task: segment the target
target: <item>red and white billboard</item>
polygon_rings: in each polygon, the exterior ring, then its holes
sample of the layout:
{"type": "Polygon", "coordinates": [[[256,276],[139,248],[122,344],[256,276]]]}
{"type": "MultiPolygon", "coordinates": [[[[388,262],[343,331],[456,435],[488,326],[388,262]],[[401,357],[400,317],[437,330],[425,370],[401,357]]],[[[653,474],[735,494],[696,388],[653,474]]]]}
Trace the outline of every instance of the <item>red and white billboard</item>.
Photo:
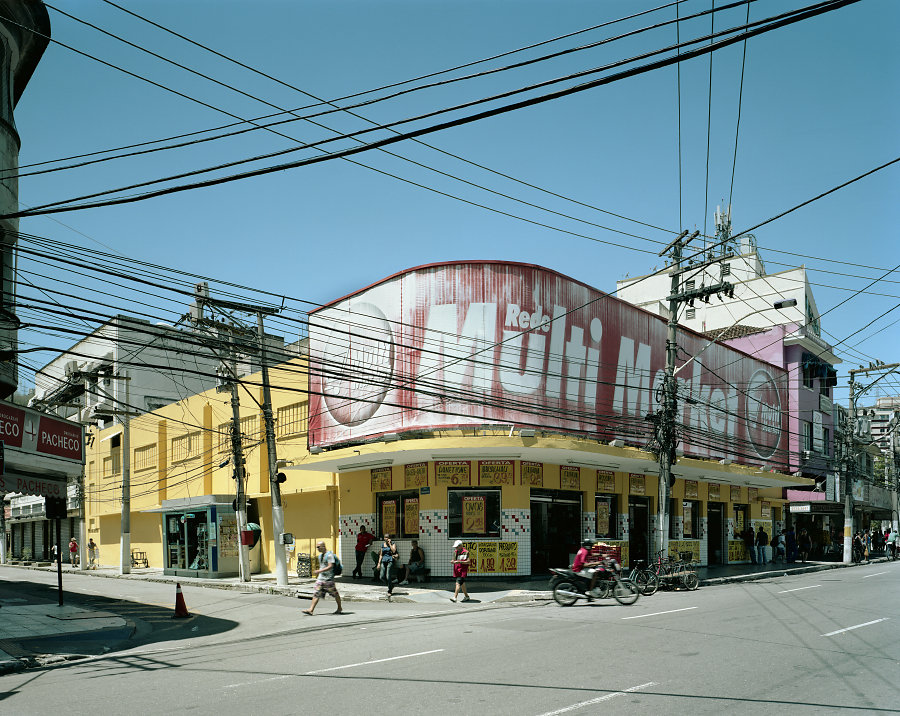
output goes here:
{"type": "MultiPolygon", "coordinates": [[[[390,432],[494,423],[576,433],[599,439],[624,438],[630,445],[647,445],[653,429],[644,416],[657,410],[665,361],[666,322],[661,318],[548,269],[517,263],[476,261],[433,265],[410,269],[311,313],[309,444],[323,446],[352,442],[390,432]]],[[[717,343],[706,350],[678,375],[679,435],[685,454],[756,464],[787,465],[787,376],[784,370],[717,343]]],[[[683,328],[679,333],[679,366],[703,350],[708,340],[683,328]]]]}

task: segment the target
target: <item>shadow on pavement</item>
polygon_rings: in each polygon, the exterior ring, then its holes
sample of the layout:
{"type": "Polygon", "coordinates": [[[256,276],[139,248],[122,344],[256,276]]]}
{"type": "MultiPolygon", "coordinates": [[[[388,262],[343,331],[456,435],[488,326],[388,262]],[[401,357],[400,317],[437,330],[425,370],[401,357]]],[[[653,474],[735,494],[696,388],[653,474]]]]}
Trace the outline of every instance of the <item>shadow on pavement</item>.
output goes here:
{"type": "Polygon", "coordinates": [[[238,625],[236,621],[197,614],[184,618],[174,618],[174,603],[171,607],[72,591],[64,591],[64,612],[59,611],[56,585],[44,585],[21,580],[0,580],[0,648],[16,659],[45,658],[54,655],[97,655],[158,642],[214,635],[230,631],[238,625]],[[70,607],[86,611],[73,613],[70,607]]]}

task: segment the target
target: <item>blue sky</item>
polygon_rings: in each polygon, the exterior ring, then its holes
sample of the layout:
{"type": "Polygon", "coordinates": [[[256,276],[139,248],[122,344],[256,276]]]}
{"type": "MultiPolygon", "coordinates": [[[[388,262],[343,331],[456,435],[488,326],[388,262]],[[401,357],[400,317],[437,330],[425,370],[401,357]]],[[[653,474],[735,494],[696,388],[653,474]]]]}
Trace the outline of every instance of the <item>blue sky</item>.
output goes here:
{"type": "MultiPolygon", "coordinates": [[[[22,220],[21,231],[132,257],[317,303],[331,300],[408,266],[453,259],[500,259],[541,264],[609,292],[624,275],[644,274],[662,265],[654,242],[622,235],[503,198],[380,152],[367,152],[356,160],[426,187],[555,228],[544,228],[339,160],[132,204],[22,220]],[[648,253],[607,245],[603,241],[639,248],[648,253]]],[[[134,11],[318,97],[335,98],[486,57],[664,4],[664,0],[623,2],[443,1],[320,2],[209,0],[120,1],[134,11]]],[[[747,44],[733,193],[734,228],[746,228],[897,156],[900,112],[896,42],[900,5],[890,0],[867,0],[753,39],[747,44]]],[[[572,199],[670,230],[680,229],[676,69],[670,67],[541,105],[431,135],[424,140],[448,152],[572,199]]],[[[22,165],[223,125],[234,119],[51,44],[16,109],[22,165]]],[[[770,272],[806,263],[822,313],[900,262],[897,236],[899,164],[755,231],[770,272]],[[781,255],[776,249],[815,258],[781,255]]],[[[714,54],[711,111],[708,107],[709,58],[681,64],[682,210],[684,228],[712,229],[715,206],[727,202],[731,186],[743,46],[739,44],[714,54]],[[708,110],[711,115],[706,193],[708,110]]],[[[259,131],[220,142],[20,179],[20,201],[31,206],[293,146],[290,140],[259,131]]],[[[555,60],[405,96],[358,110],[373,121],[390,121],[602,64],[674,43],[675,29],[670,26],[555,60]]],[[[58,0],[58,8],[280,107],[297,108],[312,102],[303,95],[216,58],[97,0],[58,0]]],[[[273,108],[166,65],[50,10],[53,38],[243,118],[269,114],[273,108]]],[[[449,174],[555,211],[661,242],[672,235],[561,200],[408,141],[390,150],[449,174]]],[[[900,273],[894,273],[822,320],[835,343],[900,301],[900,273]]],[[[858,352],[889,362],[899,361],[900,322],[859,343],[900,317],[900,308],[850,340],[844,369],[862,361],[858,352]]],[[[582,44],[674,17],[674,7],[565,40],[521,56],[582,44]]],[[[802,2],[751,2],[751,21],[801,6],[802,2]]],[[[279,129],[304,142],[331,134],[299,121],[279,129]]],[[[341,132],[365,128],[363,121],[335,113],[320,120],[341,132]]],[[[746,6],[717,16],[716,29],[742,23],[746,6]]],[[[681,24],[682,38],[709,31],[707,17],[681,24]]],[[[681,3],[682,16],[710,8],[705,1],[681,3]]]]}

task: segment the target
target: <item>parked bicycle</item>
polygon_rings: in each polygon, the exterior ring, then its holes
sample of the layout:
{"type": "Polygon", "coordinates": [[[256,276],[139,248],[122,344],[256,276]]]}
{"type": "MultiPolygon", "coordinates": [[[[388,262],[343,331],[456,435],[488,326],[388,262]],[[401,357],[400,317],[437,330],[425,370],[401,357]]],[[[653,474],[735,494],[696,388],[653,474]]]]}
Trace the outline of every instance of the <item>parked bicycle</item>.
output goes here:
{"type": "Polygon", "coordinates": [[[693,591],[699,587],[699,578],[694,569],[693,552],[681,552],[677,561],[664,554],[662,549],[657,554],[657,560],[650,568],[658,578],[660,587],[667,589],[673,589],[682,588],[693,591]]]}
{"type": "Polygon", "coordinates": [[[642,560],[635,560],[632,568],[627,578],[635,584],[643,596],[651,596],[657,592],[660,583],[657,574],[648,567],[640,567],[645,562],[642,560]]]}

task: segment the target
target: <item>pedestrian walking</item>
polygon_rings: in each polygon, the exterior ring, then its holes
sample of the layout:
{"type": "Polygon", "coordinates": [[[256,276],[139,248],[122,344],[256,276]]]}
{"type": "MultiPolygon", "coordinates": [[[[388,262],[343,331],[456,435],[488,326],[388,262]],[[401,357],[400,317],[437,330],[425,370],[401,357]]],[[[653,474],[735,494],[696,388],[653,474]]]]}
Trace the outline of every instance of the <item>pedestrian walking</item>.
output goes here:
{"type": "Polygon", "coordinates": [[[367,526],[363,525],[361,528],[357,538],[357,543],[355,548],[356,564],[352,574],[353,579],[360,579],[363,577],[362,568],[365,557],[371,544],[375,540],[375,535],[367,531],[367,526]]]}
{"type": "Polygon", "coordinates": [[[802,563],[806,562],[811,549],[811,538],[806,529],[802,529],[798,539],[798,546],[802,563]]]}
{"type": "Polygon", "coordinates": [[[99,548],[92,538],[90,538],[87,546],[89,559],[89,569],[93,569],[96,570],[99,564],[99,548]]]}
{"type": "Polygon", "coordinates": [[[379,564],[380,574],[380,578],[387,586],[388,601],[390,601],[392,596],[392,592],[395,585],[396,565],[399,560],[399,556],[396,545],[393,542],[390,534],[385,534],[383,542],[381,546],[379,564]]]}
{"type": "Polygon", "coordinates": [[[872,541],[871,532],[867,529],[863,534],[862,540],[863,548],[863,556],[868,564],[870,557],[870,553],[872,549],[872,541]]]}
{"type": "Polygon", "coordinates": [[[777,564],[779,556],[783,564],[785,561],[785,546],[783,533],[774,533],[771,543],[772,549],[772,562],[777,564]]]}
{"type": "Polygon", "coordinates": [[[766,547],[768,546],[769,538],[762,525],[759,525],[755,541],[757,552],[757,557],[759,565],[765,565],[767,561],[766,547]]]}
{"type": "Polygon", "coordinates": [[[341,600],[334,579],[334,568],[336,561],[334,553],[327,549],[324,541],[318,541],[316,546],[319,553],[319,569],[315,571],[316,579],[314,594],[309,610],[302,610],[303,614],[312,616],[318,602],[328,594],[333,596],[337,604],[337,608],[334,614],[343,614],[341,600]]]}
{"type": "Polygon", "coordinates": [[[469,554],[461,540],[455,540],[453,547],[453,555],[451,562],[454,577],[456,582],[454,595],[450,600],[456,603],[460,589],[463,593],[464,597],[461,601],[465,602],[470,601],[470,597],[467,591],[466,584],[466,580],[470,562],[469,554]]]}
{"type": "Polygon", "coordinates": [[[70,563],[74,567],[77,561],[78,545],[75,538],[73,536],[69,543],[70,563]]]}

